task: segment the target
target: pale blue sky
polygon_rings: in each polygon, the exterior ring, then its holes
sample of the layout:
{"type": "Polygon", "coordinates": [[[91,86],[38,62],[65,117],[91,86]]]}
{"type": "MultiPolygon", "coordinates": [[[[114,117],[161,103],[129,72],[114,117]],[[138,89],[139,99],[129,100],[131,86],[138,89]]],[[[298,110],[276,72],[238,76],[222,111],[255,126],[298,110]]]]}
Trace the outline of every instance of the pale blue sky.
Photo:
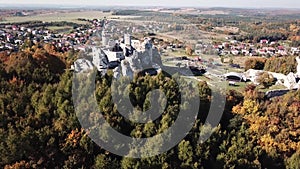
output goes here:
{"type": "Polygon", "coordinates": [[[300,0],[9,0],[0,0],[0,4],[17,4],[21,5],[22,4],[51,4],[55,5],[59,4],[70,5],[101,6],[117,6],[115,5],[122,6],[181,6],[204,7],[241,7],[252,8],[250,7],[259,8],[300,8],[300,0]]]}

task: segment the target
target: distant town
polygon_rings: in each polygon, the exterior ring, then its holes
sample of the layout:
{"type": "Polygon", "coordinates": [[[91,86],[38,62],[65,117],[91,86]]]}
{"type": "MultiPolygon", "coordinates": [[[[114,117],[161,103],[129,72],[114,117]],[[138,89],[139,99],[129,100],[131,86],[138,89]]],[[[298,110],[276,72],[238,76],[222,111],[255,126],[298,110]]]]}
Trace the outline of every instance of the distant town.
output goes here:
{"type": "MultiPolygon", "coordinates": [[[[240,32],[240,28],[230,26],[216,27],[211,32],[230,31],[229,36],[223,36],[223,40],[208,39],[201,35],[201,29],[195,33],[195,26],[188,25],[176,17],[172,19],[178,20],[178,23],[170,23],[167,18],[162,21],[145,21],[141,22],[133,18],[123,20],[117,16],[129,15],[138,11],[122,11],[115,12],[109,20],[106,15],[102,19],[99,15],[98,19],[78,18],[68,21],[59,22],[59,21],[50,22],[44,21],[29,21],[17,23],[0,23],[0,51],[9,53],[21,51],[32,45],[39,45],[48,44],[53,45],[58,52],[65,53],[72,51],[89,53],[87,58],[80,58],[71,66],[71,70],[77,71],[91,69],[94,65],[101,73],[106,73],[107,69],[114,69],[114,76],[118,77],[121,75],[133,77],[134,72],[141,71],[142,67],[155,67],[158,71],[165,64],[177,67],[188,67],[192,69],[195,74],[202,75],[211,79],[216,77],[229,80],[229,85],[235,86],[237,82],[248,80],[259,86],[257,79],[263,71],[243,73],[244,64],[234,63],[235,57],[257,57],[268,58],[275,57],[296,56],[300,56],[300,46],[291,45],[283,40],[271,38],[261,38],[256,41],[245,42],[236,36],[236,32],[240,32]],[[168,33],[171,32],[186,32],[191,29],[194,35],[199,34],[200,39],[176,37],[168,33]],[[227,58],[233,58],[229,60],[230,68],[216,66],[223,64],[227,58]],[[175,53],[180,51],[184,52],[178,57],[175,53]],[[240,70],[228,72],[228,70],[236,68],[240,70]],[[129,61],[129,64],[125,64],[123,60],[129,61]],[[212,56],[207,59],[208,54],[212,56]],[[154,62],[152,57],[155,57],[154,62]]],[[[299,75],[289,75],[289,77],[270,73],[277,79],[278,84],[285,86],[288,89],[299,88],[298,79],[299,75]]],[[[46,14],[50,11],[16,11],[5,13],[4,16],[25,17],[39,13],[46,14]]],[[[164,13],[168,13],[165,9],[160,11],[164,13]]],[[[111,11],[106,11],[101,14],[109,13],[111,11]]]]}

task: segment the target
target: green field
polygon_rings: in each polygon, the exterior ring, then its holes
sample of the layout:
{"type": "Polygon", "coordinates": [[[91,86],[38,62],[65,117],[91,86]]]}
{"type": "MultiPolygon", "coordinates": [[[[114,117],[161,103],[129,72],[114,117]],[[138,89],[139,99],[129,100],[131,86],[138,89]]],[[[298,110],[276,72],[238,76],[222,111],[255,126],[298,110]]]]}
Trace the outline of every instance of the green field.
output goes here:
{"type": "Polygon", "coordinates": [[[276,90],[287,89],[285,86],[281,85],[274,85],[268,88],[263,88],[260,86],[258,86],[260,91],[265,92],[272,90],[276,90]]]}
{"type": "Polygon", "coordinates": [[[36,21],[53,22],[57,21],[55,22],[65,21],[79,23],[85,23],[84,21],[80,21],[76,20],[79,18],[92,19],[96,19],[94,18],[100,19],[104,17],[110,17],[111,15],[111,13],[104,13],[100,11],[80,11],[78,12],[56,12],[31,16],[27,16],[17,17],[15,16],[11,17],[7,17],[6,16],[5,21],[0,22],[1,23],[12,23],[17,22],[36,21]]]}
{"type": "Polygon", "coordinates": [[[70,32],[73,28],[70,26],[49,26],[45,28],[47,28],[47,29],[57,32],[62,33],[66,33],[70,32]]]}
{"type": "Polygon", "coordinates": [[[138,16],[116,16],[111,13],[104,12],[100,11],[95,11],[91,10],[89,11],[64,11],[66,12],[58,11],[54,11],[50,13],[47,13],[30,16],[15,16],[7,17],[3,20],[5,21],[0,21],[0,23],[14,23],[32,21],[56,22],[64,21],[77,23],[79,24],[83,24],[86,22],[82,21],[79,21],[78,18],[91,19],[102,19],[105,17],[109,19],[116,20],[116,19],[121,20],[127,20],[127,19],[136,17],[138,16]]]}

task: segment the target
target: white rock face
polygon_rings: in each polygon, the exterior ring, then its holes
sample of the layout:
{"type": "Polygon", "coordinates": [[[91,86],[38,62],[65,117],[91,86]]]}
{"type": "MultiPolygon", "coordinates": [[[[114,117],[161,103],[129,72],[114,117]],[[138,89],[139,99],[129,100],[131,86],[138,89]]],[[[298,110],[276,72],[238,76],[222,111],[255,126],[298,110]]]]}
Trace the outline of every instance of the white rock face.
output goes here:
{"type": "Polygon", "coordinates": [[[142,65],[138,52],[135,51],[132,56],[125,58],[127,59],[124,59],[128,61],[131,68],[134,72],[138,71],[138,70],[142,69],[142,65]]]}
{"type": "Polygon", "coordinates": [[[249,69],[248,71],[244,72],[244,75],[242,75],[246,78],[245,79],[252,81],[255,85],[259,85],[259,83],[257,81],[258,76],[265,71],[260,70],[250,69],[249,69]]]}
{"type": "Polygon", "coordinates": [[[90,70],[93,70],[93,65],[89,60],[85,59],[79,59],[75,61],[74,64],[74,68],[76,72],[86,72],[90,70]]]}
{"type": "Polygon", "coordinates": [[[157,49],[156,48],[152,48],[144,51],[134,51],[133,55],[129,57],[126,57],[121,63],[122,75],[125,76],[133,77],[133,74],[136,72],[143,71],[141,70],[152,68],[156,68],[161,66],[162,64],[161,58],[159,53],[157,49]]]}
{"type": "Polygon", "coordinates": [[[131,68],[130,64],[127,60],[123,60],[122,62],[121,60],[121,66],[122,74],[123,76],[127,76],[131,79],[133,79],[134,72],[133,71],[131,68]]]}
{"type": "Polygon", "coordinates": [[[277,85],[283,85],[288,89],[295,89],[300,87],[300,80],[298,83],[296,82],[297,74],[295,74],[292,72],[291,72],[287,75],[283,75],[285,74],[271,72],[259,70],[250,69],[244,73],[245,78],[251,81],[256,85],[260,85],[259,84],[257,80],[261,73],[266,72],[269,74],[270,74],[275,78],[277,79],[277,85]]]}
{"type": "Polygon", "coordinates": [[[284,84],[283,85],[287,87],[289,89],[293,89],[296,84],[297,84],[296,81],[294,74],[295,73],[290,72],[284,79],[284,84]]]}
{"type": "Polygon", "coordinates": [[[297,73],[290,72],[288,75],[286,75],[279,73],[271,72],[260,70],[249,69],[248,71],[244,72],[244,77],[248,80],[252,81],[254,84],[259,85],[259,84],[257,81],[258,78],[261,73],[266,72],[269,74],[270,74],[275,78],[277,79],[276,85],[283,85],[288,89],[299,89],[300,87],[300,82],[299,80],[297,84],[296,78],[300,78],[300,59],[299,55],[296,59],[298,65],[297,66],[297,73]]]}
{"type": "Polygon", "coordinates": [[[92,48],[93,52],[92,53],[93,59],[92,63],[97,67],[98,71],[101,71],[101,69],[105,69],[107,68],[108,60],[103,50],[99,48],[94,48],[96,47],[92,48]]]}
{"type": "MultiPolygon", "coordinates": [[[[153,47],[148,41],[148,43],[144,43],[146,44],[144,49],[139,51],[135,50],[134,50],[132,55],[128,57],[125,57],[121,62],[119,66],[114,69],[113,70],[114,74],[114,78],[118,79],[122,76],[127,76],[131,78],[133,78],[134,73],[136,73],[142,71],[146,69],[153,68],[158,70],[161,68],[162,64],[161,57],[157,48],[153,47]]],[[[99,71],[103,74],[105,74],[107,69],[110,62],[106,54],[103,49],[94,47],[93,46],[92,51],[93,65],[97,67],[98,71],[99,71]]]]}
{"type": "Polygon", "coordinates": [[[120,64],[119,66],[113,69],[114,75],[113,75],[115,79],[119,79],[121,76],[121,69],[120,64]]]}
{"type": "Polygon", "coordinates": [[[141,63],[144,65],[148,65],[152,64],[152,50],[145,50],[147,51],[139,52],[138,53],[140,60],[141,58],[141,63]]]}
{"type": "Polygon", "coordinates": [[[299,78],[300,76],[300,60],[299,55],[297,58],[296,56],[297,65],[298,63],[297,68],[297,73],[296,73],[299,78]]]}

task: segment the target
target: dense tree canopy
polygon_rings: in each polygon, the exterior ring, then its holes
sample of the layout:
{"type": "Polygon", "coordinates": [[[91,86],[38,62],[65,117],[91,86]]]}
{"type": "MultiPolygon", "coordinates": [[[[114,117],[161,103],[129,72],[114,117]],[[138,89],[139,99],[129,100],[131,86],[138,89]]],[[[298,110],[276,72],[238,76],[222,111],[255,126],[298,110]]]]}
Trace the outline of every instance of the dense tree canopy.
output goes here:
{"type": "MultiPolygon", "coordinates": [[[[209,131],[213,129],[209,126],[203,125],[209,109],[212,97],[209,85],[203,81],[197,84],[200,93],[190,92],[182,92],[192,99],[198,97],[201,101],[197,119],[192,129],[182,141],[170,150],[160,155],[147,158],[136,159],[117,156],[96,145],[89,137],[86,129],[82,128],[75,113],[72,98],[72,79],[73,73],[67,70],[61,71],[53,71],[48,67],[41,66],[37,58],[41,58],[40,54],[33,53],[29,51],[11,55],[11,59],[0,64],[0,122],[0,168],[7,168],[140,168],[230,168],[297,168],[299,164],[299,153],[300,121],[299,117],[300,97],[300,92],[291,92],[284,96],[268,100],[252,86],[248,86],[244,92],[227,91],[227,102],[220,125],[215,128],[211,137],[205,142],[199,143],[199,131],[209,131]],[[20,60],[14,60],[17,56],[20,60]]],[[[104,76],[97,76],[96,83],[96,96],[99,107],[109,124],[120,132],[133,137],[150,137],[162,132],[173,124],[178,114],[180,97],[178,93],[178,83],[169,75],[162,73],[155,76],[137,76],[130,82],[128,87],[121,85],[130,79],[122,78],[118,84],[112,84],[112,72],[104,76]],[[138,124],[130,121],[119,114],[119,107],[112,102],[112,94],[123,96],[129,94],[131,102],[138,110],[148,110],[151,104],[148,93],[154,89],[160,89],[165,93],[166,99],[159,97],[156,101],[166,106],[161,116],[154,121],[144,124],[138,124]]],[[[155,148],[159,148],[159,142],[149,143],[145,152],[155,148]]],[[[50,63],[55,55],[45,54],[44,64],[50,63]]],[[[140,115],[134,110],[129,110],[134,115],[140,115]]],[[[59,57],[60,63],[67,62],[59,57]]],[[[39,52],[49,52],[41,48],[39,52]]],[[[183,107],[188,107],[188,102],[183,107]]],[[[186,83],[187,86],[192,84],[186,83]]]]}

